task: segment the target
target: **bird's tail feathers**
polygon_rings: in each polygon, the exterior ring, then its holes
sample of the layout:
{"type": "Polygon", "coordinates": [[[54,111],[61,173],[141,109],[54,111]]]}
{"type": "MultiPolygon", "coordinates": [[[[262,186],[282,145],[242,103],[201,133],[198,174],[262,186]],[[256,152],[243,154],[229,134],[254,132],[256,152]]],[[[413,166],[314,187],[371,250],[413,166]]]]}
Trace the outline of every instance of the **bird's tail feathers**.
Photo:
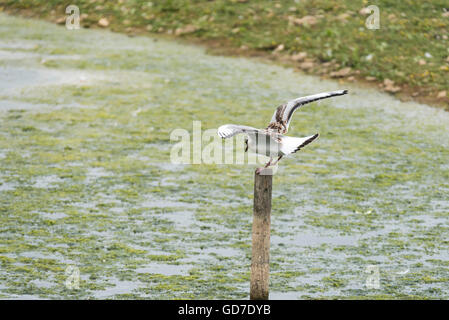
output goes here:
{"type": "Polygon", "coordinates": [[[294,153],[298,151],[304,147],[312,142],[319,137],[319,136],[318,132],[317,134],[311,136],[299,138],[294,137],[290,137],[284,136],[282,140],[283,140],[282,143],[281,152],[285,154],[286,155],[294,153]]]}

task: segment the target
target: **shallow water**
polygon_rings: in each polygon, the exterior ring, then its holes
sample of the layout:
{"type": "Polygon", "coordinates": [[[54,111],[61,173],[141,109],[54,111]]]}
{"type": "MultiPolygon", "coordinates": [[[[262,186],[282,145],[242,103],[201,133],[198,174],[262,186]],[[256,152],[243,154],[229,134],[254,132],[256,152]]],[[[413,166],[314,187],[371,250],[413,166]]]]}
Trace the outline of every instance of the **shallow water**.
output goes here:
{"type": "Polygon", "coordinates": [[[295,137],[320,132],[320,139],[301,152],[282,161],[274,178],[272,225],[270,287],[272,299],[337,298],[448,298],[449,130],[449,113],[420,104],[401,102],[388,95],[373,90],[299,74],[288,69],[251,60],[207,55],[203,49],[158,39],[135,37],[90,30],[69,31],[62,27],[0,15],[0,135],[0,298],[110,298],[191,299],[248,298],[251,249],[252,197],[254,165],[178,165],[170,163],[170,134],[176,127],[192,131],[192,121],[200,119],[204,130],[235,122],[263,128],[278,104],[301,95],[346,88],[351,92],[348,96],[309,105],[295,114],[289,134],[295,137]],[[65,284],[67,266],[77,267],[80,273],[80,289],[69,289],[65,284]],[[379,268],[379,289],[366,287],[367,268],[373,265],[379,268]]]}

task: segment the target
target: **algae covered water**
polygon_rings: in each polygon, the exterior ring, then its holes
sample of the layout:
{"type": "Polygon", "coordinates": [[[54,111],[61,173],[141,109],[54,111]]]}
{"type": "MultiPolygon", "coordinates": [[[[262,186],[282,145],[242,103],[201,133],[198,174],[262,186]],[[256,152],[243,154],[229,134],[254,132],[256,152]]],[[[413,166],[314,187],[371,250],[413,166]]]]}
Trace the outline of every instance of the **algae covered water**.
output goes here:
{"type": "Polygon", "coordinates": [[[251,247],[252,199],[254,165],[178,165],[170,163],[171,131],[180,128],[191,131],[193,121],[201,121],[202,129],[213,129],[225,123],[238,123],[264,128],[277,105],[298,96],[339,89],[350,89],[350,94],[343,98],[311,104],[295,113],[288,135],[299,136],[320,132],[321,138],[299,153],[282,161],[274,179],[271,250],[270,297],[292,299],[323,298],[449,298],[449,260],[448,246],[449,192],[449,113],[415,103],[404,103],[382,93],[299,74],[284,68],[246,59],[209,56],[203,49],[158,39],[134,37],[93,30],[70,30],[43,22],[0,16],[0,298],[112,298],[189,299],[248,298],[251,247]]]}

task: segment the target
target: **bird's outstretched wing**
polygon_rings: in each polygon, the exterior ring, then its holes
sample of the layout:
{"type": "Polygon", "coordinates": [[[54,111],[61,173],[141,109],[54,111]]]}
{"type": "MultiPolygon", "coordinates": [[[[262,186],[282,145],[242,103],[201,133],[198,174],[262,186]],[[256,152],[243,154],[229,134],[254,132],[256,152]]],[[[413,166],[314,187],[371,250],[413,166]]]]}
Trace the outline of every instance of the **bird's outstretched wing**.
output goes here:
{"type": "Polygon", "coordinates": [[[225,124],[227,125],[223,125],[218,128],[218,135],[223,139],[232,137],[233,136],[240,133],[256,133],[261,131],[261,130],[251,127],[247,126],[230,124],[225,124]]]}
{"type": "Polygon", "coordinates": [[[294,137],[282,136],[281,141],[281,146],[280,150],[284,155],[288,155],[296,152],[300,150],[312,142],[319,137],[319,136],[318,132],[317,134],[310,136],[299,138],[294,137]]]}
{"type": "Polygon", "coordinates": [[[319,100],[342,95],[346,94],[349,91],[345,90],[339,90],[337,91],[327,92],[298,98],[291,101],[278,107],[274,113],[270,122],[267,129],[272,129],[276,130],[280,133],[283,134],[287,132],[292,116],[296,109],[303,105],[319,100]]]}

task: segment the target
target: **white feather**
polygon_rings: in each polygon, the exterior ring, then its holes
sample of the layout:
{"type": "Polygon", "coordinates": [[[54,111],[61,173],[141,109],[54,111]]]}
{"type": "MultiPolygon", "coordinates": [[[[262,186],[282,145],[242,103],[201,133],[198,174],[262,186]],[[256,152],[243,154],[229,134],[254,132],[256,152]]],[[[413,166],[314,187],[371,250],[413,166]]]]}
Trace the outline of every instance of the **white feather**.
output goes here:
{"type": "Polygon", "coordinates": [[[229,124],[225,124],[227,125],[223,125],[218,128],[218,134],[220,137],[225,139],[233,136],[240,133],[253,133],[258,132],[261,130],[252,127],[239,125],[229,124]]]}
{"type": "Polygon", "coordinates": [[[291,154],[297,151],[301,148],[310,143],[318,137],[318,135],[312,135],[312,136],[297,138],[298,137],[293,137],[283,136],[281,140],[281,149],[280,147],[281,152],[285,155],[291,154]]]}

